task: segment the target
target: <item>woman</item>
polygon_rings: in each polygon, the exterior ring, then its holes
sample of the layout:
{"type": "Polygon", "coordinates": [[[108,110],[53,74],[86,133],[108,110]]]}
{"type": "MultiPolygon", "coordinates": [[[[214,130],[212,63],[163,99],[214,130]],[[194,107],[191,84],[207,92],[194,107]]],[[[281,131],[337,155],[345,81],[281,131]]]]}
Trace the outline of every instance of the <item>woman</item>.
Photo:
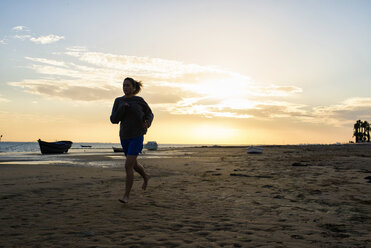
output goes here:
{"type": "Polygon", "coordinates": [[[123,82],[123,88],[124,96],[115,99],[110,119],[113,124],[118,124],[120,121],[120,139],[126,158],[125,166],[126,172],[126,187],[124,197],[118,200],[123,203],[128,203],[131,189],[133,184],[134,170],[140,174],[144,181],[142,187],[143,191],[146,189],[150,176],[144,170],[143,166],[137,162],[137,157],[143,148],[143,135],[146,134],[147,130],[151,125],[154,116],[150,108],[143,98],[136,96],[140,91],[142,87],[142,83],[131,78],[126,78],[123,82]]]}

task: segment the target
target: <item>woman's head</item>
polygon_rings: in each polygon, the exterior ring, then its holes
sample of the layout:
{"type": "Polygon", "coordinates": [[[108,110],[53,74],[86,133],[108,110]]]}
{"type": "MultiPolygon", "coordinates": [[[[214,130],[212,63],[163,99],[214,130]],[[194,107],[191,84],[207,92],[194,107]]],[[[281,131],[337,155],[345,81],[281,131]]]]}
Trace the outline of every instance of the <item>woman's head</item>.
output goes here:
{"type": "Polygon", "coordinates": [[[124,79],[123,84],[123,90],[125,94],[125,95],[129,96],[138,94],[140,91],[142,87],[142,83],[139,81],[134,80],[133,78],[128,77],[124,79]]]}

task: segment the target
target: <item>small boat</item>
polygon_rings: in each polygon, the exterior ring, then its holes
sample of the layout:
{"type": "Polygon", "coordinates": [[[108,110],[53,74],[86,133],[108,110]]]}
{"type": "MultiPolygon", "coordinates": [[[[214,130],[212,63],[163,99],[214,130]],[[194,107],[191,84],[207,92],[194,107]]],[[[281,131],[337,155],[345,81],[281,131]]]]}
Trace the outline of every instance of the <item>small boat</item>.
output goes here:
{"type": "Polygon", "coordinates": [[[70,141],[64,141],[50,142],[46,142],[39,139],[38,141],[40,148],[42,154],[58,154],[67,153],[68,151],[68,149],[70,149],[72,145],[72,142],[70,141]]]}
{"type": "Polygon", "coordinates": [[[253,146],[251,146],[247,148],[247,152],[250,154],[261,154],[263,152],[263,148],[261,147],[253,146]]]}
{"type": "Polygon", "coordinates": [[[116,152],[123,152],[123,148],[121,147],[112,147],[113,151],[116,152]]]}
{"type": "Polygon", "coordinates": [[[147,142],[144,146],[144,148],[146,148],[148,150],[156,150],[158,149],[158,145],[156,141],[151,141],[147,142]]]}
{"type": "Polygon", "coordinates": [[[91,148],[93,146],[89,145],[81,145],[82,148],[91,148]]]}

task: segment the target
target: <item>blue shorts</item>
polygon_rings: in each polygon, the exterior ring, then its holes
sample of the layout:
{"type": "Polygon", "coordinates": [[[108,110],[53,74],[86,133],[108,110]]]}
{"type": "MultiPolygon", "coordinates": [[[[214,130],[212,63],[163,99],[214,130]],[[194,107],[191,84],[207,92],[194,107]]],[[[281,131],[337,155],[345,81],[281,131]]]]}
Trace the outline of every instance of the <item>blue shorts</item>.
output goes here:
{"type": "Polygon", "coordinates": [[[121,139],[121,143],[125,156],[132,155],[138,156],[142,151],[144,138],[143,136],[140,136],[138,137],[126,139],[121,139]]]}

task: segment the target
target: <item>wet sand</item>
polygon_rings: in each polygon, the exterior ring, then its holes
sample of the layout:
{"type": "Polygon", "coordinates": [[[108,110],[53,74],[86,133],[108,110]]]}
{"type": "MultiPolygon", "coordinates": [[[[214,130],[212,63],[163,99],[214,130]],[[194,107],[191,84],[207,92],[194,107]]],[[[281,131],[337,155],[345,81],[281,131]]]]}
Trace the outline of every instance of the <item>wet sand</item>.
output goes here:
{"type": "Polygon", "coordinates": [[[122,167],[113,169],[85,168],[61,165],[34,164],[0,165],[0,247],[232,247],[371,247],[371,145],[335,145],[331,146],[266,146],[262,154],[247,154],[245,147],[229,148],[175,148],[177,156],[141,158],[141,162],[152,177],[146,192],[141,190],[142,181],[137,173],[129,205],[117,201],[122,196],[125,183],[124,179],[123,160],[110,156],[99,155],[89,156],[75,156],[76,160],[122,163],[122,167]]]}

